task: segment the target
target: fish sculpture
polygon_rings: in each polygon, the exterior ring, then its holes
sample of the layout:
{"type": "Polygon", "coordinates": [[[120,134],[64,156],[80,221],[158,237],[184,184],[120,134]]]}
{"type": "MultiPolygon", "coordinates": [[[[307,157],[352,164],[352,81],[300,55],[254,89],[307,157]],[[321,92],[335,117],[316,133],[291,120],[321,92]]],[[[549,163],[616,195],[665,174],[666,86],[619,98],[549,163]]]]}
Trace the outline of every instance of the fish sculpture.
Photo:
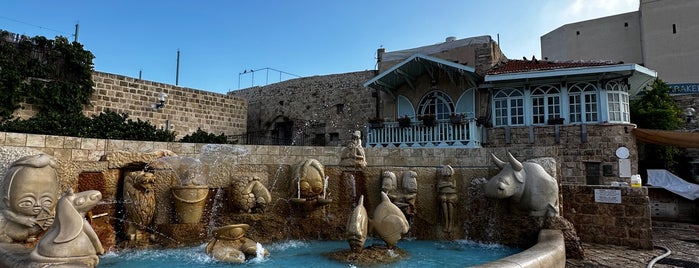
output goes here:
{"type": "Polygon", "coordinates": [[[368,231],[368,222],[369,218],[365,208],[363,204],[364,196],[360,196],[357,206],[354,209],[348,220],[347,227],[347,239],[350,246],[351,251],[356,252],[360,252],[363,248],[364,243],[365,243],[368,231]]]}
{"type": "Polygon", "coordinates": [[[386,244],[387,248],[394,248],[396,245],[398,240],[400,240],[402,235],[407,233],[410,227],[408,222],[402,211],[394,204],[390,200],[386,193],[381,192],[381,203],[375,208],[371,225],[373,230],[386,244]]]}

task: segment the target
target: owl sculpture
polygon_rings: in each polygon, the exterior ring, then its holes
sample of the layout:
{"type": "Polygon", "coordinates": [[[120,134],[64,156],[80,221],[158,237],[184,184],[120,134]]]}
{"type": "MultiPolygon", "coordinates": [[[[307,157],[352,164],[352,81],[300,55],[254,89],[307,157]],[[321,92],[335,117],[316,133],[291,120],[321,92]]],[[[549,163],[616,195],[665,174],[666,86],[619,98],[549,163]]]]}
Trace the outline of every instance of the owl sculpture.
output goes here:
{"type": "Polygon", "coordinates": [[[153,187],[155,182],[155,177],[153,173],[141,171],[128,173],[125,179],[123,195],[124,205],[126,214],[125,216],[126,232],[130,240],[137,240],[139,231],[147,228],[152,222],[156,207],[155,196],[153,191],[153,187]]]}

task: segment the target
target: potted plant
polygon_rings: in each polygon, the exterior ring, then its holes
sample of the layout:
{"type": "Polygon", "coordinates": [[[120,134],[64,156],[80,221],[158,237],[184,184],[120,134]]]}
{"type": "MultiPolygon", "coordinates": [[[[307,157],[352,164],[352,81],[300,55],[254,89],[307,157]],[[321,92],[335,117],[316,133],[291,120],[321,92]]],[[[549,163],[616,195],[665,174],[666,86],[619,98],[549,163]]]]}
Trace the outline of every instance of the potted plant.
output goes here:
{"type": "Polygon", "coordinates": [[[564,118],[559,117],[557,118],[550,118],[547,123],[550,125],[559,125],[564,123],[564,118]]]}
{"type": "Polygon", "coordinates": [[[368,121],[369,124],[371,128],[382,128],[383,126],[384,119],[382,118],[376,117],[374,118],[370,118],[368,121]]]}
{"type": "Polygon", "coordinates": [[[396,120],[398,123],[399,127],[409,127],[411,124],[411,118],[406,115],[404,116],[396,119],[396,120]]]}
{"type": "Polygon", "coordinates": [[[466,117],[464,113],[452,113],[450,116],[450,122],[453,124],[463,124],[464,121],[466,117]]]}
{"type": "Polygon", "coordinates": [[[436,116],[433,114],[424,114],[419,117],[419,120],[421,120],[424,126],[432,127],[436,125],[437,121],[436,120],[436,116]]]}

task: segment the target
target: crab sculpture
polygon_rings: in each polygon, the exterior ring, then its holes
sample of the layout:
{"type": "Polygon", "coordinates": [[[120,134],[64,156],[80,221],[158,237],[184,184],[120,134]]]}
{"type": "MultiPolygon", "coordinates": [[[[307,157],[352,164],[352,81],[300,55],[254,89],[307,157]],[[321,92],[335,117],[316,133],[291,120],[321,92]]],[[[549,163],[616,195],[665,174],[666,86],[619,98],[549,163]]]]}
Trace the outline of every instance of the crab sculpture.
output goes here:
{"type": "Polygon", "coordinates": [[[317,159],[309,159],[296,164],[293,169],[292,189],[297,189],[290,201],[295,204],[300,205],[307,209],[311,209],[331,203],[331,199],[326,198],[327,192],[327,178],[325,174],[323,165],[317,159]]]}

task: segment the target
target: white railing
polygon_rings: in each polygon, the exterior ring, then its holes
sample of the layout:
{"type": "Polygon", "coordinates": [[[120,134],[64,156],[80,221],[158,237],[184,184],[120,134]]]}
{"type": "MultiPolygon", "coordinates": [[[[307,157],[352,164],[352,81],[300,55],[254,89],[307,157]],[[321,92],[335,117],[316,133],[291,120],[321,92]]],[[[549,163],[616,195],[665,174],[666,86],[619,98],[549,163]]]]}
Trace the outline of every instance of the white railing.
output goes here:
{"type": "Polygon", "coordinates": [[[404,127],[400,127],[397,122],[383,122],[381,127],[366,125],[366,143],[365,147],[442,147],[481,148],[480,127],[476,123],[475,119],[468,119],[460,123],[455,124],[447,120],[439,120],[435,126],[423,126],[421,122],[412,122],[410,126],[404,127]]]}

